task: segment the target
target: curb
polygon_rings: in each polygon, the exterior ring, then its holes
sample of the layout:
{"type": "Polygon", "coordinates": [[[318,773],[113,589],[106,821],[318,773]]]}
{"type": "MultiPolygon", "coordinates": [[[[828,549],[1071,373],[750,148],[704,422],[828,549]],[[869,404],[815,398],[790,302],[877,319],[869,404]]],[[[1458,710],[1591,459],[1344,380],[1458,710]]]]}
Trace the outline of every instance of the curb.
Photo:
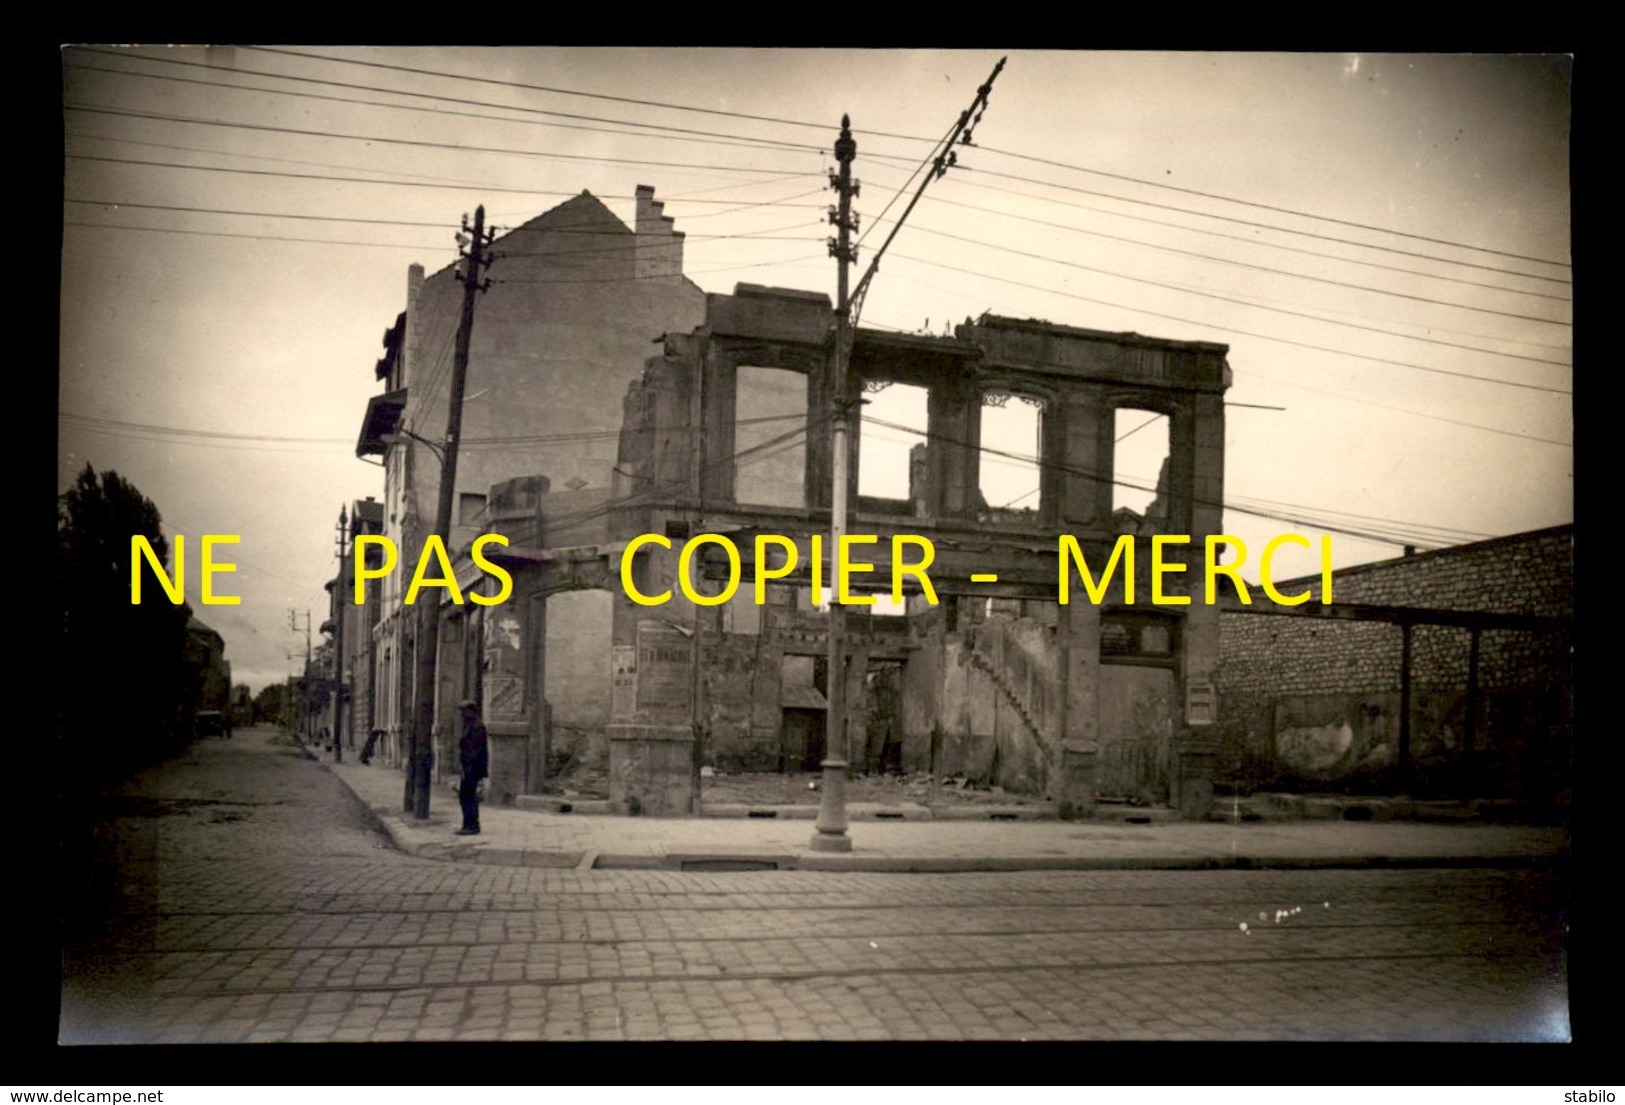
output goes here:
{"type": "Polygon", "coordinates": [[[856,853],[790,852],[774,847],[702,848],[667,847],[657,851],[623,853],[582,850],[531,850],[462,840],[423,839],[426,831],[403,823],[400,811],[392,807],[369,807],[397,851],[422,859],[493,866],[577,870],[744,871],[785,870],[860,873],[988,873],[1030,871],[1226,870],[1363,870],[1386,869],[1567,869],[1571,859],[1567,853],[1481,855],[1477,856],[1302,855],[1072,856],[905,856],[856,853]]]}
{"type": "Polygon", "coordinates": [[[1102,871],[1167,870],[1190,871],[1441,869],[1565,869],[1569,863],[1568,855],[1495,854],[1480,856],[1392,856],[1377,854],[1346,856],[1239,855],[1222,856],[948,856],[924,857],[806,852],[793,853],[771,848],[699,849],[667,849],[657,852],[540,851],[462,842],[412,840],[392,810],[378,813],[389,837],[399,852],[430,860],[496,866],[578,870],[738,871],[789,870],[856,873],[990,873],[1032,871],[1102,871]]]}

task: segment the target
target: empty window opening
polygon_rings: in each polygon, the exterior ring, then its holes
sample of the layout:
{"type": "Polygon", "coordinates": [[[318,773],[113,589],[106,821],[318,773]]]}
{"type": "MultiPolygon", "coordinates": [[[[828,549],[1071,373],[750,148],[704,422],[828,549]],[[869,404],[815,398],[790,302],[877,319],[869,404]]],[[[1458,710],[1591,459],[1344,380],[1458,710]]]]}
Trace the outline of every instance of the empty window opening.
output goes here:
{"type": "MultiPolygon", "coordinates": [[[[830,608],[832,596],[827,584],[820,589],[819,599],[818,603],[813,603],[813,591],[810,586],[798,587],[796,591],[795,604],[796,609],[805,611],[816,610],[820,612],[827,612],[830,608]]],[[[831,570],[826,559],[825,570],[827,579],[827,573],[831,570]]]]}
{"type": "Polygon", "coordinates": [[[1110,611],[1102,614],[1100,628],[1100,658],[1107,663],[1139,663],[1155,665],[1172,665],[1177,657],[1180,623],[1178,618],[1165,615],[1110,611]]]}
{"type": "Polygon", "coordinates": [[[896,382],[865,395],[861,429],[862,441],[859,453],[859,495],[896,500],[910,500],[910,458],[912,449],[927,443],[928,407],[928,389],[896,382]]]}
{"type": "Polygon", "coordinates": [[[1165,414],[1138,408],[1120,408],[1115,411],[1113,436],[1112,499],[1113,511],[1127,509],[1141,518],[1167,520],[1167,464],[1170,452],[1169,420],[1165,414]]]}
{"type": "Polygon", "coordinates": [[[903,602],[894,602],[893,597],[890,593],[876,593],[876,603],[868,609],[871,615],[878,617],[907,617],[909,613],[906,594],[903,602]]]}
{"type": "Polygon", "coordinates": [[[981,453],[979,467],[979,490],[988,511],[1015,518],[1023,514],[1036,515],[1040,507],[1040,448],[1044,399],[1000,390],[984,392],[981,414],[981,453]]]}
{"type": "Polygon", "coordinates": [[[550,708],[555,747],[586,753],[588,744],[601,737],[608,720],[613,688],[611,660],[613,596],[609,591],[585,590],[553,594],[546,599],[543,695],[550,708]]]}
{"type": "Polygon", "coordinates": [[[742,366],[737,371],[735,418],[735,500],[751,505],[803,507],[805,503],[806,419],[808,402],[806,374],[784,369],[742,366]]]}
{"type": "Polygon", "coordinates": [[[731,598],[722,606],[724,618],[723,626],[724,632],[746,635],[759,635],[761,622],[761,608],[755,604],[753,588],[747,583],[742,583],[731,598]]]}
{"type": "Polygon", "coordinates": [[[828,667],[822,657],[786,655],[781,658],[780,683],[781,721],[780,734],[780,770],[817,771],[825,754],[825,714],[827,707],[825,673],[828,667]]]}

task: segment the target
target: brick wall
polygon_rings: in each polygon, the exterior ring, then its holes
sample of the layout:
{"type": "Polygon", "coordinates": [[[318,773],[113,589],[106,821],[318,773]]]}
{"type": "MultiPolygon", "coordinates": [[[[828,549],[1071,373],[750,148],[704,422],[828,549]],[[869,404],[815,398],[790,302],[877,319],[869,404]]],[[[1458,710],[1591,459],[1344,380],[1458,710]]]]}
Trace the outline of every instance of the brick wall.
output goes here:
{"type": "MultiPolygon", "coordinates": [[[[1393,761],[1397,737],[1402,632],[1399,626],[1225,613],[1220,620],[1221,660],[1217,675],[1229,769],[1244,785],[1343,788],[1379,787],[1393,761]]],[[[1573,613],[1572,526],[1564,526],[1344,569],[1335,573],[1333,601],[1564,617],[1573,613]]],[[[1480,635],[1480,702],[1474,745],[1484,777],[1479,789],[1510,793],[1559,787],[1569,752],[1569,634],[1487,630],[1480,635]]],[[[1421,789],[1459,787],[1466,725],[1465,700],[1471,635],[1467,629],[1418,625],[1412,634],[1412,751],[1421,789]]],[[[1293,581],[1279,585],[1286,594],[1303,590],[1293,581]]]]}

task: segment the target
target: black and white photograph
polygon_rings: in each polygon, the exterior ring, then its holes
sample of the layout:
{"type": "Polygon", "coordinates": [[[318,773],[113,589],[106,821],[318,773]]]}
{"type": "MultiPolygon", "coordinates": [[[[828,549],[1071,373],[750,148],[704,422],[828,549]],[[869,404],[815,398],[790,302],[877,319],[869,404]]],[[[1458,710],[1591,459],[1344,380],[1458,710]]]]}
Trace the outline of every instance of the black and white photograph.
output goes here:
{"type": "Polygon", "coordinates": [[[61,848],[59,1045],[819,1041],[1572,1043],[1574,425],[1570,162],[1572,55],[1554,53],[96,44],[63,46],[55,667],[79,674],[54,704],[61,848]]]}

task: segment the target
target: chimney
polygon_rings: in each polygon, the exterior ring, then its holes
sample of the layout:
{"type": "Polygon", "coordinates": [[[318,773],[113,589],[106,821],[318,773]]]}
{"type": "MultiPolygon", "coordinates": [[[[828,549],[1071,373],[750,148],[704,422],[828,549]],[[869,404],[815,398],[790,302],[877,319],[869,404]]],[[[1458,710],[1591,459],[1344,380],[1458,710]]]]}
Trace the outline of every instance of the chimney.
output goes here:
{"type": "Polygon", "coordinates": [[[635,278],[641,281],[676,283],[681,280],[683,259],[683,233],[673,230],[674,218],[663,215],[663,202],[654,199],[654,186],[640,185],[636,187],[635,250],[635,278]]]}
{"type": "Polygon", "coordinates": [[[406,304],[406,328],[398,355],[400,367],[397,371],[397,386],[408,386],[415,370],[415,352],[420,324],[417,307],[419,296],[425,281],[425,269],[421,263],[412,263],[408,269],[406,304]]]}

